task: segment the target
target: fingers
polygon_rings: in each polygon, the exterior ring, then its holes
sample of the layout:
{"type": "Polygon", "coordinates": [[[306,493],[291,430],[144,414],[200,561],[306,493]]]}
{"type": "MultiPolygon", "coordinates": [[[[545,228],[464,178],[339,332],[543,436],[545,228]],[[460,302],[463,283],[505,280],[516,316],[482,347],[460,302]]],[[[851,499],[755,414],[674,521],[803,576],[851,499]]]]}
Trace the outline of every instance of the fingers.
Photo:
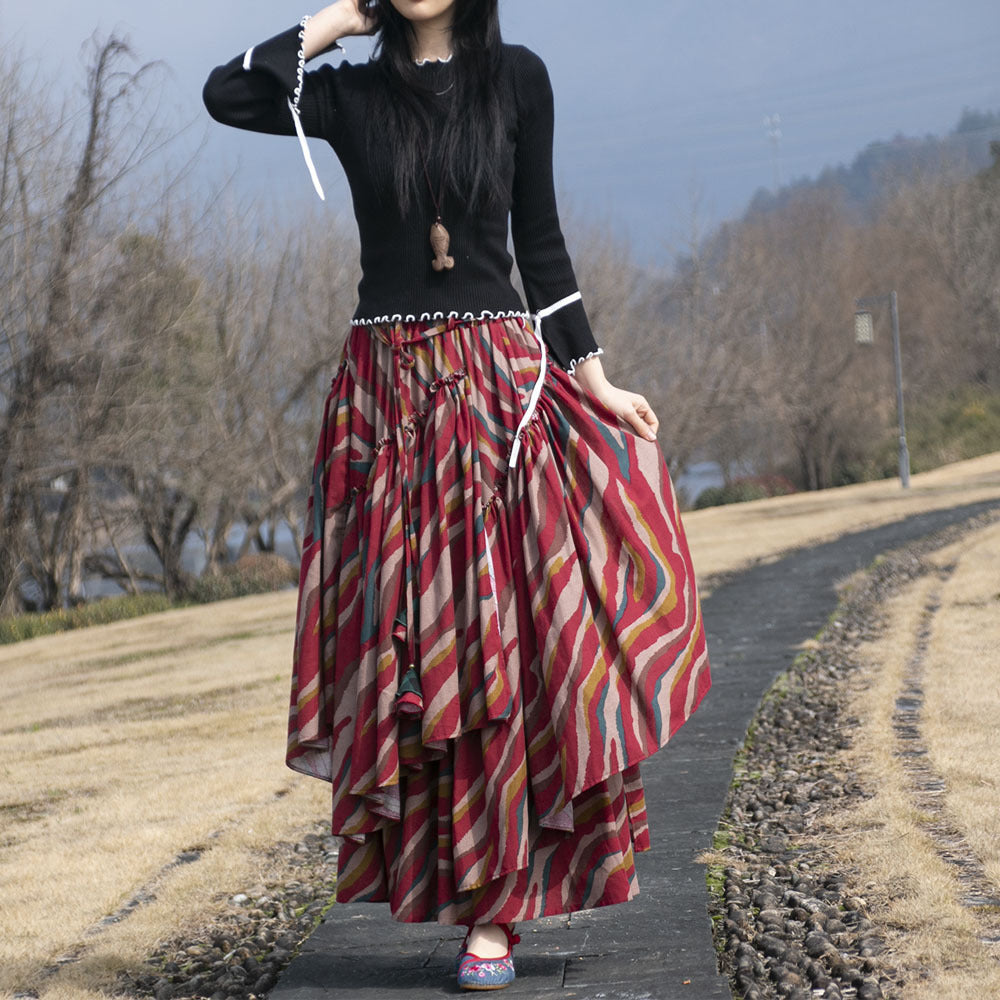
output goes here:
{"type": "Polygon", "coordinates": [[[626,415],[629,421],[640,435],[654,441],[659,422],[654,412],[643,396],[637,396],[632,401],[632,410],[626,415]]]}
{"type": "Polygon", "coordinates": [[[637,435],[649,440],[655,440],[659,424],[658,419],[645,397],[640,394],[628,392],[609,386],[606,392],[599,394],[600,400],[622,419],[628,423],[637,435]]]}

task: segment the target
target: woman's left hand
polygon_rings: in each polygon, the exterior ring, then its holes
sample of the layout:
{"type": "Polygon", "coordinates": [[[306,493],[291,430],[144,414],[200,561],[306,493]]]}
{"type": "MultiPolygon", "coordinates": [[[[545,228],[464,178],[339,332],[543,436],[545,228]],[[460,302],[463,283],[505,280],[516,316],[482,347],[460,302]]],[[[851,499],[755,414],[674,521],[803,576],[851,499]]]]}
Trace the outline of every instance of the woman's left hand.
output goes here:
{"type": "Polygon", "coordinates": [[[652,408],[644,396],[616,387],[609,382],[604,374],[600,358],[595,356],[579,363],[574,370],[574,377],[609,409],[632,426],[637,434],[649,440],[655,440],[659,422],[652,408]]]}

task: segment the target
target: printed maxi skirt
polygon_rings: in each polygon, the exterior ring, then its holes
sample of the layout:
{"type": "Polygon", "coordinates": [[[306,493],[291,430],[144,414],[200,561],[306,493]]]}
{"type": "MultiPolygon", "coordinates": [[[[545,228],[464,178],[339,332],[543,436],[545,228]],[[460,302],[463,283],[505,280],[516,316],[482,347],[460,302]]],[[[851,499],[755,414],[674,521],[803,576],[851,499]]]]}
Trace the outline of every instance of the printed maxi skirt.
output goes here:
{"type": "Polygon", "coordinates": [[[711,684],[694,576],[667,468],[657,443],[643,439],[562,369],[547,363],[536,407],[521,433],[519,455],[509,468],[512,443],[542,368],[542,348],[527,318],[353,325],[327,399],[316,459],[302,561],[287,753],[289,767],[332,783],[332,832],[344,838],[338,858],[338,901],[388,901],[395,919],[449,924],[518,921],[626,901],[638,893],[633,856],[650,845],[639,762],[662,747],[692,713],[711,684]]]}

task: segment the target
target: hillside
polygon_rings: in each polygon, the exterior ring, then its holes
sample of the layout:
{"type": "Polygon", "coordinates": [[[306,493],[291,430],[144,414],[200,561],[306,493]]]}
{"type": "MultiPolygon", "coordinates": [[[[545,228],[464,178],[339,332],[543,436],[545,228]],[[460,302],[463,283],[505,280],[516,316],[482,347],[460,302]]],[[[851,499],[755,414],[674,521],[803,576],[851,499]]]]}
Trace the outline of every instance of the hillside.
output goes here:
{"type": "Polygon", "coordinates": [[[776,193],[764,188],[759,189],[749,203],[744,218],[751,219],[784,206],[797,194],[808,190],[835,189],[843,193],[845,208],[859,217],[868,217],[894,183],[922,172],[936,172],[946,169],[954,170],[959,176],[969,176],[990,166],[992,161],[991,144],[1000,141],[1000,111],[984,112],[967,108],[962,113],[955,127],[944,136],[926,135],[922,137],[908,136],[898,133],[889,139],[872,141],[847,165],[841,164],[825,167],[817,177],[797,179],[781,187],[776,193]]]}

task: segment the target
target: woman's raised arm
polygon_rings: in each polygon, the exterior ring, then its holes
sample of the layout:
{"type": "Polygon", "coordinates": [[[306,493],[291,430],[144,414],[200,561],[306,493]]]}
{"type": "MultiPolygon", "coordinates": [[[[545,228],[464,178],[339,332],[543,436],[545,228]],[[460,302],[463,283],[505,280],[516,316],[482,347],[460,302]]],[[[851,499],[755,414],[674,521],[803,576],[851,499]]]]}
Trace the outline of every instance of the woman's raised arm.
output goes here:
{"type": "Polygon", "coordinates": [[[329,112],[333,109],[330,94],[325,92],[329,81],[320,73],[304,73],[305,61],[339,46],[338,39],[351,35],[368,34],[374,29],[374,20],[363,13],[358,5],[365,0],[339,0],[314,15],[303,17],[299,24],[251,48],[212,70],[203,88],[203,99],[210,116],[223,124],[265,133],[290,135],[296,132],[293,114],[297,115],[306,135],[325,135],[329,112]]]}
{"type": "Polygon", "coordinates": [[[297,25],[255,46],[212,71],[203,87],[203,100],[210,115],[219,122],[235,127],[269,134],[288,135],[296,134],[315,189],[321,200],[325,197],[305,139],[308,134],[333,141],[337,123],[336,74],[329,65],[316,72],[305,73],[307,59],[339,46],[338,38],[373,32],[376,22],[363,11],[367,0],[339,0],[314,16],[306,15],[297,25]]]}

